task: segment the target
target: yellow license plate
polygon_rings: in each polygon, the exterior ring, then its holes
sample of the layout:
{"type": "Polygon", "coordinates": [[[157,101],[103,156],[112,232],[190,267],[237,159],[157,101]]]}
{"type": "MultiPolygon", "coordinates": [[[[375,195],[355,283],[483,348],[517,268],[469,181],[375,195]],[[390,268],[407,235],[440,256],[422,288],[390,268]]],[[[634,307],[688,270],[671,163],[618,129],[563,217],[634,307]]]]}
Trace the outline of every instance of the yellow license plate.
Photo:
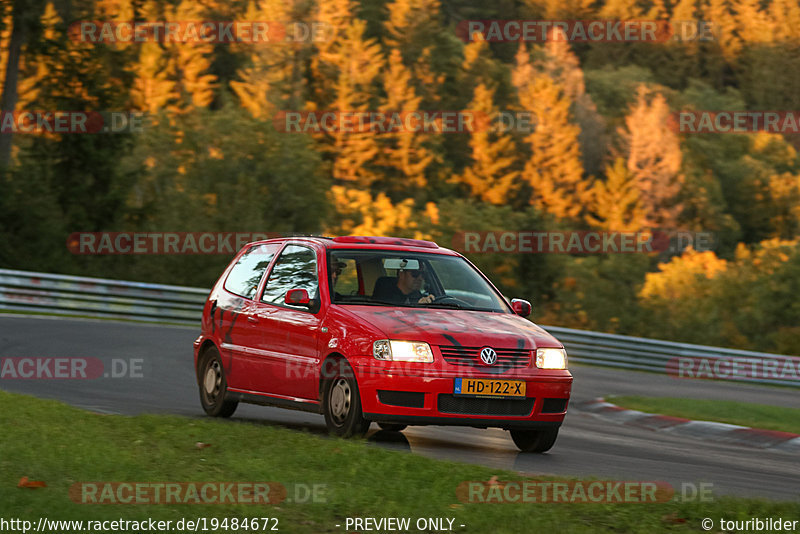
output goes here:
{"type": "Polygon", "coordinates": [[[497,397],[524,398],[526,395],[526,382],[522,380],[504,380],[484,379],[456,378],[454,386],[454,395],[481,397],[497,397]]]}

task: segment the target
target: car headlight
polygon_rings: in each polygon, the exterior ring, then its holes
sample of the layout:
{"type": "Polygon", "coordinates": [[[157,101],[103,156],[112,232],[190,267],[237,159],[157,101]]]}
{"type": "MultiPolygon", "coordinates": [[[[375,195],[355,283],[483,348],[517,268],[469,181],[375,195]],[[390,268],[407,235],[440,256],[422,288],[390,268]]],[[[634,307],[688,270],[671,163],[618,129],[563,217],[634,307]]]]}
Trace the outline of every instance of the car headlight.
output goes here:
{"type": "Polygon", "coordinates": [[[376,359],[381,360],[429,363],[433,362],[433,355],[428,343],[422,342],[417,342],[390,340],[379,340],[374,342],[373,347],[373,354],[376,359]]]}
{"type": "Polygon", "coordinates": [[[557,348],[540,348],[536,350],[536,367],[543,369],[567,369],[567,355],[565,349],[557,348]]]}

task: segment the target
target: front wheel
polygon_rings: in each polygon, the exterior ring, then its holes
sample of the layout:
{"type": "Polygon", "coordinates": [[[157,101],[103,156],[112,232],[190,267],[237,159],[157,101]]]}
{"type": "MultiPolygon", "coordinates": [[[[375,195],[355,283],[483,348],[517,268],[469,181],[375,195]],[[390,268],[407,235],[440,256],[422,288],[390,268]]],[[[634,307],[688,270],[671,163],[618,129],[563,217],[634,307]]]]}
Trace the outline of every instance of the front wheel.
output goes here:
{"type": "Polygon", "coordinates": [[[512,439],[519,449],[523,452],[542,453],[551,449],[557,439],[559,427],[547,428],[539,430],[510,430],[512,439]]]}
{"type": "Polygon", "coordinates": [[[216,417],[230,417],[235,411],[238,405],[238,401],[226,400],[227,384],[224,370],[217,348],[210,348],[204,352],[198,371],[201,406],[208,415],[216,417]]]}
{"type": "Polygon", "coordinates": [[[341,369],[333,378],[326,380],[324,389],[323,410],[327,428],[332,434],[342,437],[360,437],[367,433],[370,423],[363,416],[359,390],[352,369],[344,362],[341,366],[336,366],[341,369]]]}

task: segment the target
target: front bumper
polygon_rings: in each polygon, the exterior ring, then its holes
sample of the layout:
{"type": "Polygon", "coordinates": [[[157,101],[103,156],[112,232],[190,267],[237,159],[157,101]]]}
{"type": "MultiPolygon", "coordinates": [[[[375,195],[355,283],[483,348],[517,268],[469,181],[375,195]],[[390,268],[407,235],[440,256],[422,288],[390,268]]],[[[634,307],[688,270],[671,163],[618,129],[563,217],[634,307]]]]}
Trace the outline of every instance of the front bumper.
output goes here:
{"type": "Polygon", "coordinates": [[[462,369],[445,366],[434,369],[421,367],[410,368],[378,363],[366,362],[354,367],[361,397],[362,409],[367,419],[379,422],[395,422],[418,425],[449,425],[510,428],[537,428],[559,426],[565,417],[573,378],[567,370],[541,370],[528,368],[500,375],[478,373],[474,368],[462,369]],[[526,384],[526,397],[520,400],[464,397],[454,395],[455,377],[480,378],[499,380],[524,380],[526,384]]]}

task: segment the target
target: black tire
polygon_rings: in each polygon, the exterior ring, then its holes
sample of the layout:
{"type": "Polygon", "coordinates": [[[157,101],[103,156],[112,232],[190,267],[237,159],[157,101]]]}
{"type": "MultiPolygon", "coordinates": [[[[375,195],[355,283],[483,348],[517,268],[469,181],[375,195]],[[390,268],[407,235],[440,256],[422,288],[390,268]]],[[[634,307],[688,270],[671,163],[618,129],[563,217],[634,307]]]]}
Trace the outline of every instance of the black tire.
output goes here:
{"type": "Polygon", "coordinates": [[[330,433],[342,437],[363,437],[369,428],[371,422],[364,419],[358,387],[352,368],[345,362],[339,362],[332,377],[325,380],[323,390],[323,409],[326,425],[330,433]]]}
{"type": "Polygon", "coordinates": [[[545,452],[552,448],[557,438],[559,429],[558,427],[548,428],[538,430],[510,430],[512,439],[517,446],[522,452],[541,453],[545,452]]]}
{"type": "Polygon", "coordinates": [[[238,405],[238,401],[233,401],[225,398],[227,393],[227,385],[224,368],[218,351],[214,346],[205,351],[198,365],[198,381],[201,404],[204,410],[209,416],[229,418],[235,411],[238,405]]]}
{"type": "Polygon", "coordinates": [[[378,423],[378,425],[382,430],[386,431],[395,432],[399,432],[405,429],[407,425],[399,423],[378,423]]]}

